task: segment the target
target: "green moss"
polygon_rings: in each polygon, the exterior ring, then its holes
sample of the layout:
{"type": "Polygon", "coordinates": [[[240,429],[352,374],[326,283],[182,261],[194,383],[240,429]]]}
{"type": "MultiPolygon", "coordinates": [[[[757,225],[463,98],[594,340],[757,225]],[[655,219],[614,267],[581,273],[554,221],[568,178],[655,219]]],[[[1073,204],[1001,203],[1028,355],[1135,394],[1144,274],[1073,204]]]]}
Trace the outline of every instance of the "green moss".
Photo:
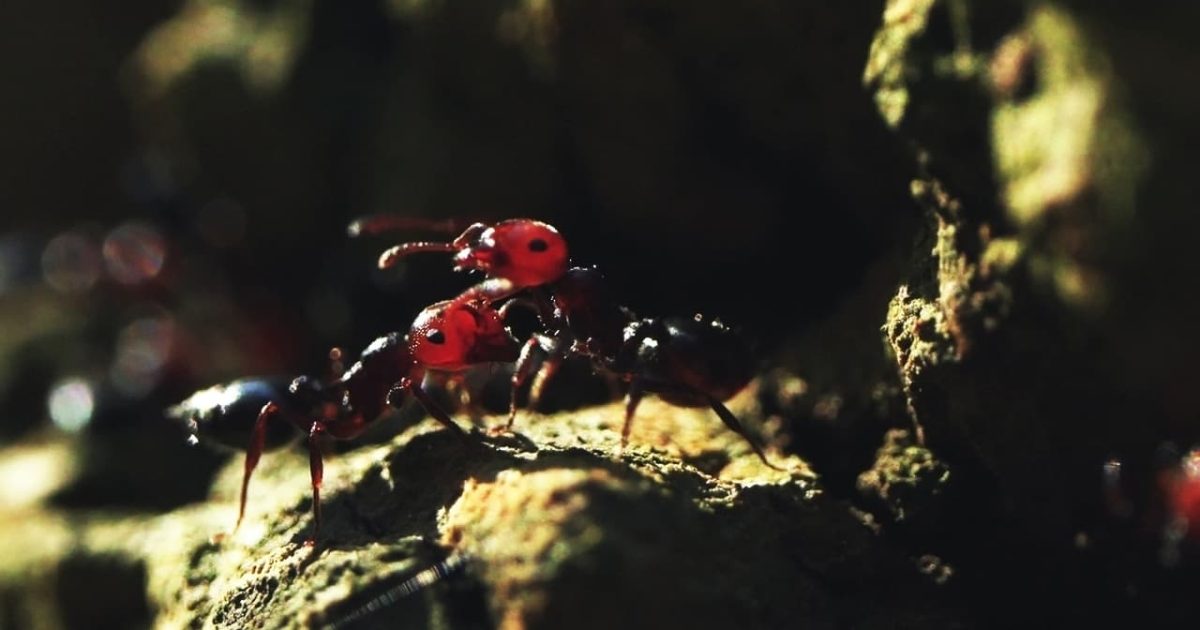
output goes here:
{"type": "Polygon", "coordinates": [[[1025,25],[1005,41],[997,51],[994,75],[1000,86],[1028,85],[1020,94],[1002,88],[991,119],[992,144],[997,174],[1008,215],[1025,236],[1040,246],[1031,249],[1033,270],[1044,283],[1055,288],[1061,297],[1074,304],[1098,306],[1107,299],[1103,265],[1096,263],[1106,257],[1107,242],[1130,227],[1136,189],[1148,166],[1148,154],[1124,110],[1120,86],[1105,55],[1078,18],[1052,4],[1032,9],[1025,25]]]}
{"type": "Polygon", "coordinates": [[[307,39],[312,7],[311,0],[289,0],[273,3],[267,8],[231,0],[189,0],[175,16],[155,28],[144,40],[130,63],[138,75],[140,95],[151,100],[163,97],[197,68],[216,64],[229,66],[238,73],[250,94],[271,95],[284,84],[300,51],[307,39]]]}
{"type": "Polygon", "coordinates": [[[882,25],[871,44],[863,77],[864,84],[873,89],[875,101],[882,116],[890,127],[898,127],[905,115],[909,100],[908,83],[912,70],[909,64],[908,54],[914,40],[923,34],[927,26],[930,12],[938,0],[889,0],[884,12],[882,25]]]}
{"type": "Polygon", "coordinates": [[[951,477],[950,469],[940,461],[924,446],[917,444],[910,432],[903,430],[892,430],[887,433],[872,468],[860,475],[857,484],[858,491],[872,500],[879,502],[893,521],[904,522],[920,517],[924,513],[940,509],[938,499],[951,477]]]}
{"type": "Polygon", "coordinates": [[[992,120],[993,145],[998,172],[1005,184],[1005,202],[1013,219],[1021,226],[1043,219],[1043,214],[1059,205],[1076,202],[1088,187],[1096,187],[1099,205],[1113,221],[1127,221],[1132,209],[1133,189],[1146,168],[1146,156],[1120,105],[1119,91],[1108,62],[1077,19],[1052,5],[1043,5],[1032,11],[1025,28],[1005,42],[1006,47],[1027,47],[1032,60],[1024,70],[1034,74],[1035,90],[1026,98],[1003,99],[996,106],[992,120]]]}

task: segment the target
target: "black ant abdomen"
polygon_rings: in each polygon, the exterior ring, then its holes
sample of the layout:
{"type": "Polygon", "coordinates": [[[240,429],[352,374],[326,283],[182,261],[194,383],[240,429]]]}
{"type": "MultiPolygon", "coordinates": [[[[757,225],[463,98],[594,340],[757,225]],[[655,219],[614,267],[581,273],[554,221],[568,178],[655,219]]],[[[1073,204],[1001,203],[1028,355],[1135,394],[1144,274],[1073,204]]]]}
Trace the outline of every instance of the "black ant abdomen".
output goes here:
{"type": "MultiPolygon", "coordinates": [[[[289,413],[302,413],[288,394],[291,379],[278,377],[274,378],[246,378],[198,391],[185,400],[167,410],[167,416],[182,422],[189,435],[189,442],[213,444],[244,451],[249,443],[260,411],[268,402],[279,401],[289,413]]],[[[264,445],[267,450],[273,450],[295,441],[301,433],[287,422],[270,425],[265,435],[264,445]]]]}
{"type": "Polygon", "coordinates": [[[713,399],[720,401],[727,400],[743,389],[755,375],[755,361],[741,333],[718,320],[697,315],[692,318],[671,317],[660,319],[647,318],[626,326],[624,346],[612,365],[613,370],[643,381],[644,386],[672,405],[690,407],[709,407],[713,399]]]}

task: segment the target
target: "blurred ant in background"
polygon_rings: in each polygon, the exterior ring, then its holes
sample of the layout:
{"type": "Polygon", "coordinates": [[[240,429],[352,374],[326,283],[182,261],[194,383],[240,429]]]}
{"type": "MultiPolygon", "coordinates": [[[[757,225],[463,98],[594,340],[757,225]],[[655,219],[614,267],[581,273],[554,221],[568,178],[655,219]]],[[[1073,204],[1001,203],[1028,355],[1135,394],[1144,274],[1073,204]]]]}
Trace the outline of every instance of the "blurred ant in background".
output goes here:
{"type": "Polygon", "coordinates": [[[1150,463],[1150,475],[1138,474],[1138,470],[1125,471],[1126,465],[1119,459],[1111,459],[1103,465],[1102,497],[1108,516],[1116,522],[1133,526],[1132,535],[1139,539],[1156,540],[1158,545],[1157,563],[1163,567],[1175,567],[1189,558],[1194,562],[1200,549],[1200,448],[1194,448],[1181,456],[1174,445],[1167,443],[1159,446],[1150,463]]]}

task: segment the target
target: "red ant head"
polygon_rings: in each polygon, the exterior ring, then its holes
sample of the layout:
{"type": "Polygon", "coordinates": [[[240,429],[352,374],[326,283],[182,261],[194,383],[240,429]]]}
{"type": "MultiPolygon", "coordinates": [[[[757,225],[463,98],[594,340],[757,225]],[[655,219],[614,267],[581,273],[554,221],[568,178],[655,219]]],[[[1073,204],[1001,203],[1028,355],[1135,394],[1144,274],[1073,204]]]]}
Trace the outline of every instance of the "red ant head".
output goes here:
{"type": "Polygon", "coordinates": [[[567,269],[568,253],[565,240],[553,226],[530,219],[510,219],[489,227],[478,224],[472,226],[454,241],[458,249],[455,259],[457,269],[479,270],[490,276],[509,280],[519,288],[536,286],[555,281],[565,274],[567,269]]]}
{"type": "Polygon", "coordinates": [[[456,305],[451,301],[443,301],[428,307],[420,313],[412,325],[408,337],[409,349],[417,363],[429,368],[454,371],[462,370],[473,364],[489,362],[511,362],[516,360],[518,355],[518,345],[505,328],[499,314],[492,308],[475,303],[456,305]]]}

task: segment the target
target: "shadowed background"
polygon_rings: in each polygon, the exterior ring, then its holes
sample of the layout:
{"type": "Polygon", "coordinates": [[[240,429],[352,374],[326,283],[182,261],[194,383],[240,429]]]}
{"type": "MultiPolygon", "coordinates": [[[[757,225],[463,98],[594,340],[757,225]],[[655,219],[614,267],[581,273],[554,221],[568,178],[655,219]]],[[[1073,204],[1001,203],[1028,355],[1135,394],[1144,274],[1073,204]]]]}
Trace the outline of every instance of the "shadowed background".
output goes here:
{"type": "MultiPolygon", "coordinates": [[[[1016,584],[1069,620],[1110,614],[1081,605],[1097,593],[1124,593],[1112,606],[1126,612],[1144,604],[1134,592],[1162,592],[1169,618],[1183,579],[1157,557],[1165,509],[1158,480],[1198,436],[1194,399],[1197,299],[1192,180],[1197,87],[1178,73],[1199,55],[1187,31],[1195,10],[1180,4],[929,0],[853,3],[525,0],[503,2],[256,0],[55,4],[18,0],[0,5],[0,423],[0,443],[14,450],[51,442],[44,476],[24,472],[9,504],[24,508],[47,496],[56,509],[160,510],[203,499],[221,457],[186,446],[161,411],[201,387],[251,374],[324,374],[330,346],[344,346],[351,358],[375,336],[406,327],[421,307],[461,292],[473,279],[452,272],[444,255],[419,255],[384,273],[374,268],[379,251],[400,240],[452,237],[422,232],[350,240],[345,225],[368,212],[484,221],[533,216],[561,229],[577,263],[602,267],[627,305],[642,315],[707,313],[741,326],[754,341],[765,373],[760,412],[781,444],[811,461],[831,495],[874,513],[894,544],[915,556],[931,549],[961,565],[964,601],[982,603],[996,584],[1016,584]],[[957,482],[921,519],[889,513],[858,475],[885,460],[885,429],[908,428],[922,422],[931,446],[906,475],[939,458],[951,464],[957,482]],[[1105,486],[1111,463],[1125,464],[1125,478],[1105,486]]],[[[599,401],[606,395],[581,366],[546,397],[549,409],[599,401]]]]}

